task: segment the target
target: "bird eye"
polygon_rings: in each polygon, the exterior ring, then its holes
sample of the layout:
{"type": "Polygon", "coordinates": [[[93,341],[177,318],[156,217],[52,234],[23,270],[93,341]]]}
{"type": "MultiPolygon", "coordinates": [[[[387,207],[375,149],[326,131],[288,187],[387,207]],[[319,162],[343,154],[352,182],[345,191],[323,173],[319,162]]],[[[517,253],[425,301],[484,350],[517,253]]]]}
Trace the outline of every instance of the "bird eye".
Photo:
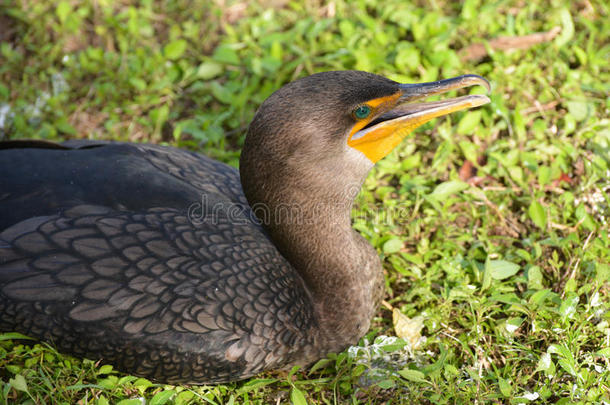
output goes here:
{"type": "Polygon", "coordinates": [[[358,119],[363,119],[367,117],[368,117],[371,112],[371,108],[369,106],[365,105],[360,105],[362,106],[358,106],[353,112],[353,115],[358,119]]]}

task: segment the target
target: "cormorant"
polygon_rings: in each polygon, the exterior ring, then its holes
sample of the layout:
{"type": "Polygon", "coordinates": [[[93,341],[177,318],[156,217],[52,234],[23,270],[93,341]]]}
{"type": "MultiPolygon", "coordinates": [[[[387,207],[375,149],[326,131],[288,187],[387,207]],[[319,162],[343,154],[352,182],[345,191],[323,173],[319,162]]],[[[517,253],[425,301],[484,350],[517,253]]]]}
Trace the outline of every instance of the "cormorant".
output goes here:
{"type": "Polygon", "coordinates": [[[415,128],[436,117],[490,102],[485,95],[472,95],[436,102],[420,102],[424,97],[472,85],[490,85],[476,74],[423,84],[401,84],[377,75],[356,71],[335,71],[315,74],[292,82],[275,92],[260,107],[250,125],[241,156],[239,171],[197,153],[154,145],[73,140],[60,144],[41,141],[12,141],[0,143],[0,331],[16,331],[53,344],[61,351],[104,361],[126,372],[168,383],[217,383],[247,378],[265,370],[308,364],[329,353],[341,351],[364,335],[382,295],[383,276],[380,261],[373,247],[350,226],[351,205],[370,169],[415,128]]]}

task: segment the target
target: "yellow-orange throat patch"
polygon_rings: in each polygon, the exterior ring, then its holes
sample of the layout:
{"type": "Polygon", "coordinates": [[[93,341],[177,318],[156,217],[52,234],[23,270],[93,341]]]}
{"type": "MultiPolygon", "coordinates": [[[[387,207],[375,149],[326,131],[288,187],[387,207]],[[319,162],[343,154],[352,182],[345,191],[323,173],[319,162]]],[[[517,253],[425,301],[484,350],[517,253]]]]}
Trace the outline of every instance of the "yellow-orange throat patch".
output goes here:
{"type": "Polygon", "coordinates": [[[366,105],[372,109],[372,113],[367,118],[359,120],[354,126],[351,131],[348,140],[348,146],[355,148],[361,152],[374,163],[388,154],[402,140],[402,136],[399,140],[383,139],[388,137],[393,138],[390,129],[378,131],[372,131],[375,133],[370,133],[357,139],[353,139],[354,135],[368,124],[377,116],[393,107],[402,93],[400,91],[388,96],[382,97],[368,101],[366,105]]]}
{"type": "Polygon", "coordinates": [[[381,151],[377,152],[373,150],[377,147],[364,140],[367,136],[353,140],[354,135],[372,121],[377,116],[393,107],[398,99],[401,95],[401,92],[397,92],[391,95],[371,100],[365,103],[373,112],[366,118],[358,120],[350,132],[348,139],[348,146],[355,148],[363,153],[374,163],[384,157],[389,151],[381,156],[378,156],[381,151]]]}
{"type": "MultiPolygon", "coordinates": [[[[444,103],[423,103],[422,109],[404,116],[381,122],[370,128],[362,130],[371,120],[380,114],[372,114],[370,119],[362,120],[364,122],[357,122],[352,130],[348,139],[348,145],[360,151],[370,160],[375,163],[384,157],[400,144],[405,137],[418,127],[435,118],[449,114],[453,112],[480,105],[490,101],[474,96],[466,96],[448,100],[444,103]]],[[[392,102],[393,106],[399,94],[383,98],[386,103],[392,102]]],[[[382,112],[390,110],[386,107],[382,112]]],[[[384,105],[380,101],[378,105],[384,105]]],[[[371,102],[380,100],[376,99],[371,102]]]]}

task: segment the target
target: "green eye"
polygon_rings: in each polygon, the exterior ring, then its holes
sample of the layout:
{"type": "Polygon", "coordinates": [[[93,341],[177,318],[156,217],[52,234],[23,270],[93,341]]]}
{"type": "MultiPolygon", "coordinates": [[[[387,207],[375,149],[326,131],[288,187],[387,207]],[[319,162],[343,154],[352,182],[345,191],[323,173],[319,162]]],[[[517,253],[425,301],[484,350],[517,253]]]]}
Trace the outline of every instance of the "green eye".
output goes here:
{"type": "Polygon", "coordinates": [[[353,113],[356,118],[361,119],[368,117],[371,112],[371,108],[369,106],[365,105],[361,105],[356,108],[353,113]]]}

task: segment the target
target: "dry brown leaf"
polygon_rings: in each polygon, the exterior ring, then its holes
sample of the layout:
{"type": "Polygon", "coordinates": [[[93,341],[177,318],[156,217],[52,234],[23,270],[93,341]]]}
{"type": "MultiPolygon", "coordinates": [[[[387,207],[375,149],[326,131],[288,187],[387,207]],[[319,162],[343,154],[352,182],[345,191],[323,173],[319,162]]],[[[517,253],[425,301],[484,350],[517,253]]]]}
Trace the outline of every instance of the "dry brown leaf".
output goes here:
{"type": "Polygon", "coordinates": [[[467,181],[475,176],[477,172],[477,170],[473,163],[468,160],[466,160],[459,170],[459,178],[463,181],[467,181]]]}
{"type": "MultiPolygon", "coordinates": [[[[523,36],[507,37],[501,37],[490,40],[487,44],[490,49],[504,51],[516,49],[527,49],[537,44],[550,41],[558,35],[561,30],[561,27],[556,27],[546,32],[536,33],[523,36]]],[[[460,56],[463,61],[471,61],[481,59],[488,55],[488,48],[482,43],[476,43],[470,45],[459,52],[460,56]]]]}
{"type": "Polygon", "coordinates": [[[394,327],[396,335],[410,343],[411,348],[416,349],[421,345],[421,331],[423,327],[423,317],[418,316],[412,319],[401,313],[399,309],[394,308],[392,314],[394,327]]]}

